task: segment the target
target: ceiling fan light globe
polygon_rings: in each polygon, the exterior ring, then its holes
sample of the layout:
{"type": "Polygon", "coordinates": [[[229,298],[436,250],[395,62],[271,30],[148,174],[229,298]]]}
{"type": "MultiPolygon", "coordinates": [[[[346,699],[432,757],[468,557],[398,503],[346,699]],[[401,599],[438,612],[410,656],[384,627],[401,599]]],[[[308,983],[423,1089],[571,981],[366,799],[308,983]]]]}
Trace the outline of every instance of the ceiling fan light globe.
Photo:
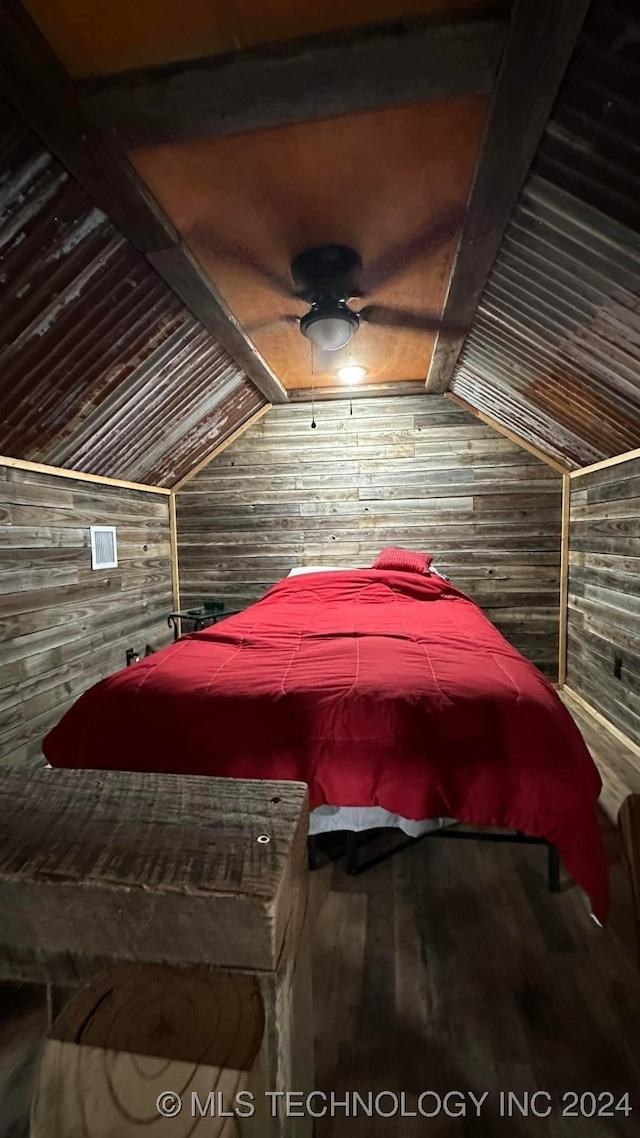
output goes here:
{"type": "Polygon", "coordinates": [[[324,314],[311,312],[300,321],[300,328],[302,332],[311,342],[314,346],[323,351],[336,351],[347,345],[358,327],[358,317],[353,313],[345,311],[333,314],[324,314]]]}

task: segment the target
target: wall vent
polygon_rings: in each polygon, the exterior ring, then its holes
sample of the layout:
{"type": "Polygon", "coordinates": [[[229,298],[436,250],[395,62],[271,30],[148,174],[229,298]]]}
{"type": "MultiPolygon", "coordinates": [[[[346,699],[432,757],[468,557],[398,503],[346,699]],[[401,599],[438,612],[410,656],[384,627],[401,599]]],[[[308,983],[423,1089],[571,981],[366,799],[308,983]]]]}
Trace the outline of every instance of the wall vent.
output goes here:
{"type": "Polygon", "coordinates": [[[91,542],[92,570],[114,568],[118,566],[116,530],[116,526],[90,526],[91,542]]]}

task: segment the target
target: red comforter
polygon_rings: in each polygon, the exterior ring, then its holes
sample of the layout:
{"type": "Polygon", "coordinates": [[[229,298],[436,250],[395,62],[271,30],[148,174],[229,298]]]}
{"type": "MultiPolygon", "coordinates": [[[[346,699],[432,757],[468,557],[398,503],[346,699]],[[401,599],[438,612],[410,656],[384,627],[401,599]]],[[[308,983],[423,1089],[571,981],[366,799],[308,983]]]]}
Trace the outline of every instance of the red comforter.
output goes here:
{"type": "Polygon", "coordinates": [[[321,804],[379,806],[414,820],[450,816],[467,823],[513,828],[555,842],[566,869],[589,894],[596,915],[603,921],[608,909],[608,871],[595,809],[601,786],[599,774],[568,711],[542,675],[509,644],[468,597],[439,577],[373,569],[303,575],[281,581],[245,612],[176,643],[95,685],[78,700],[44,741],[44,753],[52,765],[300,780],[309,783],[311,809],[321,804]]]}

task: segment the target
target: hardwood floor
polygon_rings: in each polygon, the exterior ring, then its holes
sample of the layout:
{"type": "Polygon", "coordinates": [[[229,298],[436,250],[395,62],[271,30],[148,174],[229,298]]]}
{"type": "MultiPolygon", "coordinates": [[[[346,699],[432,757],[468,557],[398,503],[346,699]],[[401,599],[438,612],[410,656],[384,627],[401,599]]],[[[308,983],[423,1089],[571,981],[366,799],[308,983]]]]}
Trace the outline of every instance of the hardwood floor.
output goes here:
{"type": "MultiPolygon", "coordinates": [[[[628,884],[619,865],[616,834],[604,818],[613,860],[614,910],[611,924],[603,931],[590,919],[578,890],[568,882],[558,897],[546,892],[544,851],[529,847],[426,840],[359,876],[347,877],[340,862],[312,875],[315,921],[314,996],[316,1015],[316,1085],[325,1092],[406,1092],[406,1109],[415,1110],[418,1095],[424,1091],[488,1094],[478,1119],[472,1102],[465,1117],[345,1117],[344,1108],[317,1122],[317,1138],[403,1137],[456,1138],[468,1135],[555,1138],[599,1138],[640,1133],[638,1079],[640,1048],[640,972],[628,884]],[[628,1090],[634,1113],[628,1118],[562,1118],[564,1092],[612,1092],[615,1102],[628,1090]],[[499,1092],[548,1091],[554,1109],[548,1118],[499,1117],[499,1092]]],[[[436,1099],[422,1100],[426,1110],[435,1109],[436,1099]]],[[[536,1099],[538,1110],[547,1110],[547,1099],[536,1099]]],[[[382,1100],[382,1110],[392,1110],[391,1098],[382,1100]]],[[[448,1101],[453,1114],[456,1098],[448,1101]]]]}
{"type": "MultiPolygon", "coordinates": [[[[346,1093],[406,1092],[405,1110],[414,1110],[421,1091],[460,1092],[448,1101],[452,1115],[461,1096],[466,1096],[467,1117],[389,1117],[345,1116],[344,1108],[316,1122],[316,1138],[498,1138],[626,1138],[639,1133],[640,971],[629,886],[620,863],[616,831],[603,816],[612,863],[614,906],[611,924],[603,931],[590,919],[578,890],[566,881],[560,896],[547,893],[545,851],[532,847],[426,840],[359,876],[347,876],[343,859],[325,865],[311,875],[316,1029],[316,1088],[343,1100],[346,1093]],[[633,1113],[629,1118],[561,1118],[563,1092],[612,1092],[615,1102],[628,1090],[633,1113]],[[547,1091],[553,1098],[553,1113],[547,1118],[499,1117],[499,1092],[547,1091]],[[479,1098],[488,1091],[478,1120],[469,1092],[479,1098]]],[[[0,988],[0,1138],[27,1138],[31,1080],[46,1022],[41,990],[0,988]]],[[[392,1110],[392,1098],[379,1100],[382,1110],[392,1110]]],[[[436,1099],[423,1100],[424,1110],[435,1109],[436,1099]]],[[[537,1099],[538,1109],[546,1109],[547,1100],[537,1099]]]]}

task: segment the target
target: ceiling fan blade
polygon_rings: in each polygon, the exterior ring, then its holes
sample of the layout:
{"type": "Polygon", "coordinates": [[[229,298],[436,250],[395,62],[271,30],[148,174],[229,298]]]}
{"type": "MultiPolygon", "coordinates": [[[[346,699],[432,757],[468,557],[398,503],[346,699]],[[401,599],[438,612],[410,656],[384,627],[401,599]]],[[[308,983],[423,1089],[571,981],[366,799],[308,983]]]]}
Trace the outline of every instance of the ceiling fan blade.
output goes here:
{"type": "Polygon", "coordinates": [[[259,256],[241,242],[225,238],[205,223],[197,222],[184,233],[188,243],[192,243],[195,248],[199,247],[212,256],[225,260],[239,263],[259,274],[282,295],[291,298],[295,297],[293,283],[290,277],[286,277],[264,263],[259,256]]]}
{"type": "Polygon", "coordinates": [[[436,254],[460,232],[465,215],[464,207],[455,206],[444,211],[426,226],[416,231],[409,239],[390,249],[375,261],[365,267],[361,276],[362,291],[359,295],[366,295],[377,289],[403,269],[418,260],[436,254]]]}
{"type": "Polygon", "coordinates": [[[289,325],[298,325],[300,318],[292,314],[288,314],[277,317],[251,325],[246,326],[245,330],[249,335],[273,327],[284,324],[289,325]]]}
{"type": "Polygon", "coordinates": [[[378,305],[367,305],[359,313],[360,320],[366,323],[384,327],[389,327],[419,332],[436,332],[440,329],[442,321],[441,316],[435,313],[422,313],[409,310],[378,305]]]}

